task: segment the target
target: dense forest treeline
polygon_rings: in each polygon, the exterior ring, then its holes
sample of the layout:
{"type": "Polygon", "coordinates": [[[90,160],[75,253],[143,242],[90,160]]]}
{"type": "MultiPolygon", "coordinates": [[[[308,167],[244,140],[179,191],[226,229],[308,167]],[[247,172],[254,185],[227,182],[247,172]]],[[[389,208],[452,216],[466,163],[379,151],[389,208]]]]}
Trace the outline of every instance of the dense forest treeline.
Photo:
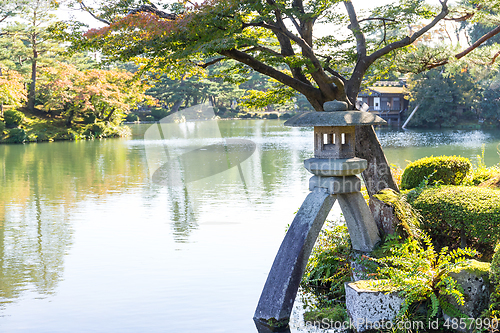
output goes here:
{"type": "MultiPolygon", "coordinates": [[[[280,92],[276,82],[256,72],[235,71],[235,64],[225,60],[197,72],[150,73],[141,71],[134,63],[101,62],[99,53],[77,52],[68,48],[69,36],[64,33],[65,24],[59,21],[56,15],[58,4],[47,0],[3,0],[0,12],[0,137],[4,142],[16,142],[120,136],[128,133],[117,126],[124,120],[135,121],[138,113],[142,120],[158,120],[172,112],[201,103],[211,102],[218,116],[236,118],[263,117],[255,111],[264,112],[264,117],[277,118],[277,113],[268,114],[275,111],[313,110],[304,96],[296,92],[292,94],[280,92]]],[[[497,127],[500,119],[500,86],[497,67],[494,61],[490,64],[469,61],[451,63],[445,67],[421,73],[405,68],[400,62],[383,73],[370,73],[365,79],[365,86],[379,79],[395,80],[404,77],[408,89],[411,108],[421,105],[410,126],[418,127],[453,127],[463,123],[479,123],[497,127]]],[[[474,42],[489,28],[479,24],[461,26],[461,30],[474,42]]],[[[420,43],[431,43],[445,33],[438,29],[430,39],[420,43]]],[[[484,48],[497,47],[497,39],[490,39],[484,48]]]]}

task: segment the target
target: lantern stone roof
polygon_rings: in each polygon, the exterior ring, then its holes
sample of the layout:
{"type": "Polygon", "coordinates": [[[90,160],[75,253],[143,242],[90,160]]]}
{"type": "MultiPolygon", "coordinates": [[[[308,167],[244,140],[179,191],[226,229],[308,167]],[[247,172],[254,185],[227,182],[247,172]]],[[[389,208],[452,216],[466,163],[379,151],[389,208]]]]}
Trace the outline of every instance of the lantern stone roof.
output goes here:
{"type": "Polygon", "coordinates": [[[313,112],[302,113],[291,118],[284,123],[285,126],[296,127],[332,126],[359,126],[380,125],[387,124],[387,122],[377,115],[368,112],[358,111],[334,111],[330,112],[318,111],[311,111],[313,112]]]}

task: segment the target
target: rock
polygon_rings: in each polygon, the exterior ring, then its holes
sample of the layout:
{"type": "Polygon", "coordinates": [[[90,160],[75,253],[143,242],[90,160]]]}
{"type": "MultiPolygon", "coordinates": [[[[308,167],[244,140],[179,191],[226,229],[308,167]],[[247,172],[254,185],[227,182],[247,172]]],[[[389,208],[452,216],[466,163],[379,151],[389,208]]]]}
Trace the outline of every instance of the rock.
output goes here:
{"type": "Polygon", "coordinates": [[[377,290],[369,285],[368,280],[362,280],[345,284],[347,312],[350,318],[351,323],[359,333],[374,329],[388,328],[392,327],[394,321],[404,301],[397,293],[386,293],[382,290],[377,290]]]}
{"type": "MultiPolygon", "coordinates": [[[[453,277],[464,290],[464,296],[465,300],[464,305],[457,304],[454,298],[450,297],[448,299],[450,303],[455,306],[458,310],[469,318],[480,318],[481,313],[488,308],[490,295],[490,289],[489,274],[490,264],[471,260],[472,264],[470,268],[463,269],[457,272],[451,273],[450,276],[453,277]]],[[[473,331],[473,329],[461,329],[459,328],[455,331],[464,333],[473,331]]],[[[454,319],[444,313],[444,319],[454,319]]]]}

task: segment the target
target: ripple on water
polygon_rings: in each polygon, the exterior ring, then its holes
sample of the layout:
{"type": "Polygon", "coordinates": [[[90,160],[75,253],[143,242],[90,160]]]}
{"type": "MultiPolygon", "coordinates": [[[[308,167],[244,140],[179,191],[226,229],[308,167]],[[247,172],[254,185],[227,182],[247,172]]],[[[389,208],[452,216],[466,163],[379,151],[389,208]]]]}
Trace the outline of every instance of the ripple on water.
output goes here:
{"type": "Polygon", "coordinates": [[[393,148],[402,147],[415,147],[428,146],[451,145],[456,145],[470,147],[480,147],[484,143],[492,140],[493,136],[489,133],[477,130],[472,131],[460,130],[454,130],[436,131],[432,132],[428,131],[408,130],[393,131],[381,130],[376,132],[383,147],[389,147],[393,148]]]}

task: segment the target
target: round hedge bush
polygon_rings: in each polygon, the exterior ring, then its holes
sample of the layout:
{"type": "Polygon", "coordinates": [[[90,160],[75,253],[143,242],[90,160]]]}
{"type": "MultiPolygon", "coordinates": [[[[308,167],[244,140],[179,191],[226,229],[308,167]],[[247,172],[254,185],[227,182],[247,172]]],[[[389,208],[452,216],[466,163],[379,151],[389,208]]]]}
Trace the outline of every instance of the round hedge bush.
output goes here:
{"type": "Polygon", "coordinates": [[[453,245],[448,242],[456,241],[460,236],[460,232],[464,230],[468,246],[487,244],[492,248],[500,238],[500,191],[486,188],[462,186],[438,186],[425,189],[416,199],[411,202],[412,206],[420,212],[423,218],[421,226],[434,240],[443,245],[453,245]]]}
{"type": "Polygon", "coordinates": [[[4,120],[7,127],[10,128],[18,127],[22,122],[24,118],[24,114],[22,112],[15,110],[8,110],[4,112],[4,120]]]}
{"type": "Polygon", "coordinates": [[[426,157],[410,163],[405,169],[402,175],[401,182],[401,190],[416,188],[427,176],[430,184],[439,181],[444,185],[460,185],[466,178],[469,173],[472,172],[472,164],[467,158],[456,156],[441,156],[437,157],[426,157]]]}

